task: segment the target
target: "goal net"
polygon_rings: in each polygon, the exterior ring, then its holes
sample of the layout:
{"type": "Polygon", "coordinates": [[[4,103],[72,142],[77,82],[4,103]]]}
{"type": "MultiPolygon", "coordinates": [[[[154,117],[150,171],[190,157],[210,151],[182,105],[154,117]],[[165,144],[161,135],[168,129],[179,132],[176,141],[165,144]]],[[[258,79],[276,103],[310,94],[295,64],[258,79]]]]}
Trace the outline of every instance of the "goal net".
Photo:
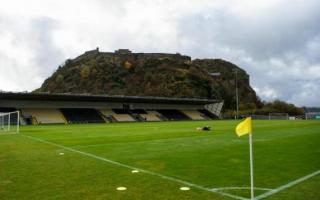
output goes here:
{"type": "Polygon", "coordinates": [[[0,134],[9,133],[19,133],[19,124],[20,126],[19,120],[20,116],[19,111],[14,111],[16,112],[2,113],[0,111],[0,134]]]}
{"type": "Polygon", "coordinates": [[[320,120],[320,112],[307,112],[309,113],[305,113],[305,119],[307,120],[316,119],[320,120]]]}
{"type": "Polygon", "coordinates": [[[251,115],[252,120],[253,119],[260,120],[269,120],[269,115],[251,115]]]}
{"type": "Polygon", "coordinates": [[[269,120],[288,120],[289,118],[289,114],[287,113],[269,113],[269,120]]]}

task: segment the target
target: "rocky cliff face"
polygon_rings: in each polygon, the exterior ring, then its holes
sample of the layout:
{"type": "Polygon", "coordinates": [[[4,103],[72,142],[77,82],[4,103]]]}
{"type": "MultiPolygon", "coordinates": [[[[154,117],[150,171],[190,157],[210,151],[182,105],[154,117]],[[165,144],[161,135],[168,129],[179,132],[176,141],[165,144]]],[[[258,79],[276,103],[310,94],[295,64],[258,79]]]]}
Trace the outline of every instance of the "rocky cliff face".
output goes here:
{"type": "Polygon", "coordinates": [[[256,105],[259,101],[254,91],[249,84],[249,76],[244,70],[229,62],[219,59],[199,59],[193,60],[188,56],[177,54],[149,53],[133,53],[128,50],[118,50],[113,53],[105,52],[101,52],[97,49],[85,53],[74,59],[67,60],[64,65],[59,67],[55,73],[45,81],[39,89],[34,92],[69,93],[80,93],[99,94],[120,95],[143,96],[179,97],[198,98],[205,98],[224,99],[226,108],[233,108],[235,104],[235,70],[237,70],[238,76],[239,93],[242,104],[252,104],[256,105]]]}

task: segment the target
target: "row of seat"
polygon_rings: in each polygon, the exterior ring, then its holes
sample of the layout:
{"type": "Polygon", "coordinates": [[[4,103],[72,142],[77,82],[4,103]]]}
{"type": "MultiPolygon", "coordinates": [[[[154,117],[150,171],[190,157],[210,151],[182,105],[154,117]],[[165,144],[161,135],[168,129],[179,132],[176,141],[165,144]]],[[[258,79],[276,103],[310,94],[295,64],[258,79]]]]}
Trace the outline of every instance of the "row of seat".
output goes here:
{"type": "Polygon", "coordinates": [[[56,109],[22,109],[21,111],[23,116],[29,124],[42,124],[63,123],[67,123],[66,119],[65,118],[60,110],[56,109]]]}
{"type": "Polygon", "coordinates": [[[197,110],[173,110],[175,109],[167,110],[134,110],[104,109],[80,109],[74,108],[54,109],[30,108],[28,109],[21,109],[22,115],[27,125],[28,124],[48,124],[71,123],[94,123],[115,122],[148,121],[180,120],[199,120],[210,119],[211,117],[206,115],[202,112],[197,110]]]}

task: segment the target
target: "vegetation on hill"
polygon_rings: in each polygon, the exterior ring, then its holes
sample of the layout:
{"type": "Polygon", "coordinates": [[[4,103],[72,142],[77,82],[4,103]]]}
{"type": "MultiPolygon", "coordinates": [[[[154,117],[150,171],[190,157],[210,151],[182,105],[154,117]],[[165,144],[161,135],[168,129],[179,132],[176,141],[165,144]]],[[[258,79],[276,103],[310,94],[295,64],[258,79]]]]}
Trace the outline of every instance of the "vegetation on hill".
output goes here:
{"type": "Polygon", "coordinates": [[[242,69],[231,63],[221,59],[197,59],[193,60],[188,56],[177,54],[149,53],[132,53],[128,50],[119,50],[114,53],[101,52],[97,49],[85,53],[74,59],[68,59],[63,66],[61,66],[34,92],[69,93],[104,94],[113,95],[142,96],[152,96],[188,98],[198,98],[219,99],[224,100],[224,110],[235,110],[236,105],[235,90],[235,71],[237,71],[238,89],[241,110],[254,110],[261,109],[264,105],[259,99],[249,83],[249,75],[242,69]]]}
{"type": "MultiPolygon", "coordinates": [[[[295,105],[287,103],[283,101],[279,100],[276,100],[272,102],[262,102],[262,103],[261,107],[257,108],[258,107],[245,107],[241,106],[244,104],[240,104],[240,110],[238,114],[239,116],[258,115],[268,115],[271,113],[286,113],[292,116],[303,115],[305,111],[303,108],[296,107],[295,105]]],[[[229,110],[225,110],[224,115],[225,118],[231,118],[235,116],[237,111],[230,109],[229,110]]]]}
{"type": "Polygon", "coordinates": [[[254,90],[249,86],[249,77],[246,72],[233,64],[223,60],[217,59],[193,60],[189,57],[178,54],[149,54],[125,52],[109,53],[104,53],[97,51],[90,51],[72,60],[67,60],[64,66],[60,66],[54,74],[46,80],[36,92],[69,93],[83,93],[98,94],[121,95],[148,96],[177,97],[224,99],[226,108],[232,108],[235,104],[235,83],[233,70],[237,69],[239,77],[239,94],[241,99],[244,104],[257,105],[259,102],[254,90]],[[212,76],[211,73],[220,73],[220,76],[212,76]]]}

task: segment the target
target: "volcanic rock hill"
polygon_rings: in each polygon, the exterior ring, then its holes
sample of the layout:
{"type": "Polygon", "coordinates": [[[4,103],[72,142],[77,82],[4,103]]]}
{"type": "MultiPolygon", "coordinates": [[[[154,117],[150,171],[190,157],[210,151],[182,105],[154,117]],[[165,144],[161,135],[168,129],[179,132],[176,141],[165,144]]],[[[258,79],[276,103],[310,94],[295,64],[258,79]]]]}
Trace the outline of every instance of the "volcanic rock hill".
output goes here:
{"type": "Polygon", "coordinates": [[[140,96],[182,97],[195,98],[208,98],[221,99],[225,101],[225,108],[235,108],[235,72],[237,70],[239,91],[239,97],[242,105],[256,106],[260,102],[255,92],[249,85],[249,76],[244,70],[229,62],[219,59],[197,59],[193,60],[188,56],[178,54],[150,53],[134,53],[125,49],[121,49],[114,52],[100,52],[98,48],[97,50],[88,51],[74,59],[68,59],[63,66],[60,66],[52,76],[45,80],[41,87],[33,92],[66,93],[76,93],[99,94],[117,95],[140,96]]]}

